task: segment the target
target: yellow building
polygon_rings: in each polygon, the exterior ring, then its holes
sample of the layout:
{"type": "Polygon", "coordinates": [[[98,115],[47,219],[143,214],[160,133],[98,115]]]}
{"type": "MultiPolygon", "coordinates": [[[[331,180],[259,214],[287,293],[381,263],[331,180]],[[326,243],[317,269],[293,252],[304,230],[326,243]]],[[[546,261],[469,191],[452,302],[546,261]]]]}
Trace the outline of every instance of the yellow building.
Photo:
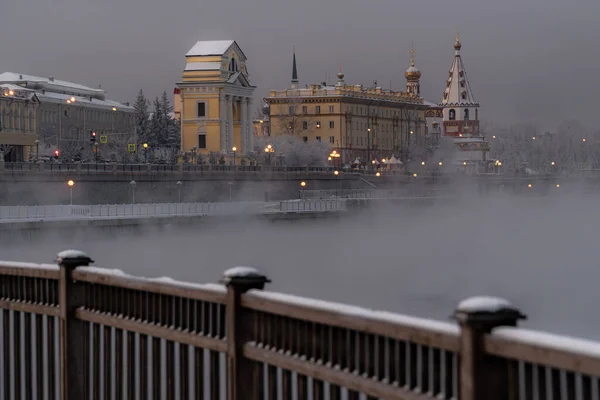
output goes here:
{"type": "Polygon", "coordinates": [[[175,113],[179,115],[182,130],[181,141],[181,150],[185,152],[209,153],[218,152],[230,158],[235,148],[238,154],[245,154],[253,150],[252,99],[254,87],[249,84],[246,57],[236,42],[232,40],[223,40],[219,41],[198,41],[186,55],[186,63],[181,82],[177,83],[175,94],[175,113]]]}
{"type": "Polygon", "coordinates": [[[293,135],[306,142],[315,141],[328,143],[342,155],[341,163],[351,162],[358,157],[365,161],[395,156],[404,162],[411,157],[412,150],[425,142],[426,136],[425,113],[428,107],[420,96],[419,85],[420,72],[412,65],[406,73],[407,85],[407,92],[385,90],[375,84],[372,88],[365,88],[361,85],[349,85],[345,83],[343,72],[338,74],[338,82],[334,85],[320,84],[299,88],[295,56],[294,54],[292,78],[290,89],[284,90],[272,90],[265,100],[269,105],[270,135],[293,135]]]}
{"type": "Polygon", "coordinates": [[[36,114],[39,102],[35,92],[23,88],[19,86],[6,84],[0,86],[0,162],[4,161],[11,162],[28,162],[31,156],[35,157],[39,142],[36,133],[36,114]]]}

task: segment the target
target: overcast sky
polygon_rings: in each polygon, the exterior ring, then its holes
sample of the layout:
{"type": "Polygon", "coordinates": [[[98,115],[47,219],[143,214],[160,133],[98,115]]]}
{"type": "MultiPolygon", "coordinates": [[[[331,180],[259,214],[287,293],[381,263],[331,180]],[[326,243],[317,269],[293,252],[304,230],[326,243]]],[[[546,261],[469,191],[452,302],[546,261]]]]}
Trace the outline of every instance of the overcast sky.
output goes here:
{"type": "Polygon", "coordinates": [[[404,71],[409,65],[409,49],[412,40],[417,50],[417,65],[422,71],[422,93],[430,101],[440,101],[448,69],[451,65],[455,32],[460,29],[464,63],[476,98],[481,104],[481,117],[501,124],[519,121],[543,122],[545,129],[564,119],[578,119],[587,127],[595,127],[600,83],[600,0],[576,0],[569,2],[554,0],[431,0],[407,2],[395,0],[345,1],[305,0],[292,3],[275,0],[244,1],[240,0],[203,1],[199,0],[0,0],[0,70],[54,77],[107,89],[109,98],[121,101],[132,101],[140,87],[151,97],[165,90],[171,92],[185,64],[184,54],[199,40],[236,39],[247,56],[251,82],[257,86],[257,99],[267,95],[269,89],[285,89],[290,81],[292,45],[296,45],[300,82],[304,84],[323,81],[328,75],[332,83],[340,66],[344,69],[347,83],[371,84],[374,79],[383,87],[404,88],[404,71]]]}

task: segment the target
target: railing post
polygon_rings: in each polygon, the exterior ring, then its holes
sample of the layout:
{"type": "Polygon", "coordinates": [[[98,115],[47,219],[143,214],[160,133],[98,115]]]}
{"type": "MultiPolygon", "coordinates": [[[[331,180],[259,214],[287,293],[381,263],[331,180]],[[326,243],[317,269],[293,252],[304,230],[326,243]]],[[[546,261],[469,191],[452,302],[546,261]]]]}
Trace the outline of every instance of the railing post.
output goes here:
{"type": "Polygon", "coordinates": [[[227,360],[227,400],[243,400],[258,392],[259,384],[254,378],[252,368],[252,363],[244,358],[243,353],[244,345],[251,339],[253,321],[250,315],[245,313],[241,305],[241,295],[251,289],[262,290],[269,279],[253,268],[247,267],[235,267],[225,271],[222,281],[227,286],[226,320],[227,342],[228,349],[227,360]]]}
{"type": "Polygon", "coordinates": [[[491,357],[486,357],[483,346],[485,335],[490,333],[494,328],[502,326],[516,326],[518,320],[526,318],[505,299],[493,297],[472,297],[460,302],[455,311],[454,316],[461,328],[460,343],[459,390],[461,400],[500,400],[509,398],[510,388],[509,368],[505,360],[495,359],[491,357]]]}
{"type": "Polygon", "coordinates": [[[87,374],[89,361],[86,346],[88,335],[85,322],[80,321],[75,318],[75,311],[83,303],[83,294],[80,287],[72,280],[72,273],[78,266],[87,266],[93,262],[84,252],[73,250],[66,250],[58,254],[57,259],[60,268],[59,295],[60,316],[59,323],[60,373],[60,400],[77,400],[87,398],[87,374]]]}

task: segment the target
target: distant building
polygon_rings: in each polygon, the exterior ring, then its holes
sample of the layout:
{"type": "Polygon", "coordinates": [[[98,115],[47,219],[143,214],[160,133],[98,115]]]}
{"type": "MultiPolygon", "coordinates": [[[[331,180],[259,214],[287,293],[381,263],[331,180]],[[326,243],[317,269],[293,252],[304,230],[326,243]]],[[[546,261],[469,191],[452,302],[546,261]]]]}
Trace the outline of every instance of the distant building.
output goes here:
{"type": "Polygon", "coordinates": [[[35,154],[38,146],[36,131],[36,113],[39,106],[39,100],[34,92],[24,90],[19,86],[8,84],[0,85],[0,153],[1,161],[12,162],[20,162],[27,161],[32,153],[35,154]]]}
{"type": "Polygon", "coordinates": [[[174,93],[175,113],[181,121],[181,150],[185,152],[197,152],[206,154],[217,151],[232,160],[234,146],[238,155],[253,152],[252,98],[255,87],[250,84],[246,56],[234,40],[220,40],[218,41],[198,41],[186,55],[186,64],[182,77],[174,93]]]}
{"type": "Polygon", "coordinates": [[[457,34],[454,46],[454,58],[447,78],[442,100],[437,106],[442,108],[443,120],[443,136],[452,138],[461,152],[456,161],[463,163],[474,161],[486,161],[486,156],[489,150],[489,144],[480,133],[479,109],[480,105],[476,101],[473,94],[460,53],[462,45],[457,34]]]}
{"type": "Polygon", "coordinates": [[[65,146],[87,148],[90,144],[90,136],[92,131],[98,135],[127,134],[133,133],[133,106],[106,99],[106,92],[99,88],[92,88],[66,81],[57,80],[53,77],[48,78],[8,72],[0,74],[0,86],[6,86],[19,87],[24,93],[35,94],[40,103],[37,112],[36,134],[38,138],[40,155],[50,155],[56,150],[62,150],[65,146]]]}
{"type": "Polygon", "coordinates": [[[342,72],[337,75],[338,80],[335,85],[330,85],[325,82],[300,88],[294,51],[290,89],[283,90],[272,90],[267,98],[270,135],[293,135],[306,142],[316,141],[327,143],[341,155],[341,163],[349,163],[360,157],[363,162],[395,156],[405,162],[414,148],[425,144],[427,133],[425,122],[425,114],[428,108],[421,97],[418,79],[421,72],[411,71],[406,92],[385,90],[374,83],[373,87],[366,88],[361,85],[347,85],[342,72]]]}

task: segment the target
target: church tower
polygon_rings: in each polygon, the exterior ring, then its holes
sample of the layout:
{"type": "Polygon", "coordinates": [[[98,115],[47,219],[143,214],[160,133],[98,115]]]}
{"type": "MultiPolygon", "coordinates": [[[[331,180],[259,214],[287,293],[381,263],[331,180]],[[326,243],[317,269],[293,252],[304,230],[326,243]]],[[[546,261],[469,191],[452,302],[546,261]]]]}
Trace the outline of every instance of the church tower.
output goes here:
{"type": "Polygon", "coordinates": [[[410,53],[411,55],[411,66],[407,69],[405,73],[405,77],[407,81],[407,92],[411,94],[416,96],[420,96],[420,83],[421,71],[415,67],[415,49],[411,47],[410,53]]]}
{"type": "Polygon", "coordinates": [[[439,105],[443,108],[443,126],[444,136],[460,137],[471,136],[479,136],[479,116],[478,114],[479,104],[475,101],[461,56],[460,51],[462,46],[457,35],[454,45],[455,54],[447,79],[442,101],[439,105]]]}

